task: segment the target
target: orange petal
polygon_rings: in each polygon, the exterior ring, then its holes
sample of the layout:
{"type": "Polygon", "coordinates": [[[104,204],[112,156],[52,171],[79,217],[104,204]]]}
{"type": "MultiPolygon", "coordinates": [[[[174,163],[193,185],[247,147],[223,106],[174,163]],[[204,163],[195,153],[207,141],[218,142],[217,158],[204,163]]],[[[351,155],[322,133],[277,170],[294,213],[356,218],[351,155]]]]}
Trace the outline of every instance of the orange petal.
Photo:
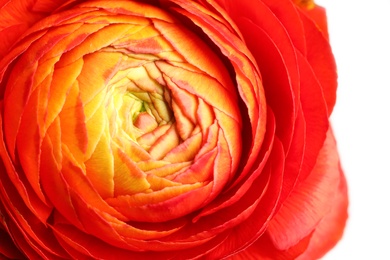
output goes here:
{"type": "Polygon", "coordinates": [[[46,16],[64,2],[64,0],[55,1],[51,0],[0,0],[0,40],[0,59],[6,54],[9,49],[26,30],[30,28],[32,24],[46,16]],[[41,7],[45,6],[45,8],[41,7]]]}

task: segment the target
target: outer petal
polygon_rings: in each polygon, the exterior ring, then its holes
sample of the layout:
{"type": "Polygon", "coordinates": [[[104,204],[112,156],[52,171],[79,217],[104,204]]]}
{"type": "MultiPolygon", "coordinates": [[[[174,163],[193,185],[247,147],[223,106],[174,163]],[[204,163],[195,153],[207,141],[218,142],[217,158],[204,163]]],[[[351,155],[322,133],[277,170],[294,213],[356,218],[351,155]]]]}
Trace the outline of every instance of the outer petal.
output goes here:
{"type": "Polygon", "coordinates": [[[336,245],[342,236],[344,231],[344,226],[347,220],[348,216],[348,212],[347,208],[349,203],[347,193],[347,183],[344,175],[340,166],[339,165],[340,178],[340,182],[338,188],[338,193],[336,196],[333,206],[328,215],[323,218],[312,235],[308,248],[298,259],[300,260],[309,259],[316,259],[320,258],[327,252],[336,245]]]}
{"type": "Polygon", "coordinates": [[[277,5],[267,0],[256,2],[257,9],[252,10],[253,2],[249,1],[227,1],[219,0],[240,28],[249,47],[252,51],[260,68],[264,82],[267,103],[275,114],[276,122],[276,134],[283,143],[286,154],[286,167],[282,195],[279,203],[282,203],[295,184],[305,179],[314,166],[316,158],[325,138],[325,134],[328,127],[328,114],[334,103],[334,93],[337,86],[333,57],[330,51],[329,44],[310,19],[300,12],[298,8],[289,1],[281,1],[277,5]],[[316,55],[320,49],[319,45],[325,50],[323,55],[316,55]]]}
{"type": "Polygon", "coordinates": [[[0,3],[0,58],[7,53],[8,50],[25,31],[33,24],[47,15],[66,1],[62,0],[15,0],[11,1],[7,0],[1,0],[0,3]]]}
{"type": "Polygon", "coordinates": [[[321,86],[326,102],[329,116],[333,110],[336,99],[337,77],[337,72],[334,58],[327,36],[310,16],[301,11],[301,19],[304,26],[305,36],[307,49],[306,58],[313,70],[321,86]]]}
{"type": "Polygon", "coordinates": [[[282,142],[286,152],[291,142],[295,118],[299,101],[299,73],[295,50],[291,40],[285,28],[281,22],[265,4],[261,0],[251,1],[224,1],[220,0],[221,4],[239,27],[249,48],[253,54],[261,71],[268,106],[273,110],[276,120],[276,134],[282,142]],[[256,8],[252,8],[255,4],[256,8]]]}
{"type": "MultiPolygon", "coordinates": [[[[4,230],[0,222],[0,259],[4,259],[1,257],[12,259],[19,259],[23,258],[23,256],[14,244],[14,243],[8,232],[4,230]]],[[[1,214],[0,217],[2,217],[1,214]]],[[[1,209],[1,204],[0,207],[1,209]]]]}
{"type": "MultiPolygon", "coordinates": [[[[272,217],[275,211],[276,203],[279,198],[283,179],[283,170],[284,166],[281,162],[283,159],[283,152],[281,142],[275,138],[274,150],[273,150],[267,165],[262,173],[261,177],[268,177],[269,181],[264,193],[260,198],[260,203],[254,206],[256,207],[253,213],[246,221],[234,228],[233,228],[231,233],[220,247],[211,254],[209,255],[207,259],[221,259],[227,255],[232,255],[240,250],[247,247],[249,245],[265,232],[268,222],[272,217]]],[[[263,187],[258,185],[256,180],[252,189],[258,189],[263,187]]]]}
{"type": "Polygon", "coordinates": [[[328,32],[327,21],[326,12],[324,8],[315,4],[313,0],[294,0],[293,2],[297,5],[312,19],[321,30],[326,38],[328,38],[328,32]]]}
{"type": "Polygon", "coordinates": [[[290,259],[299,256],[299,259],[317,259],[331,249],[341,237],[343,232],[347,217],[347,209],[348,203],[346,182],[342,171],[339,164],[339,158],[337,154],[335,138],[329,130],[327,138],[318,158],[317,163],[311,175],[301,185],[296,188],[275,217],[271,222],[266,234],[245,251],[237,255],[234,259],[290,259]]]}

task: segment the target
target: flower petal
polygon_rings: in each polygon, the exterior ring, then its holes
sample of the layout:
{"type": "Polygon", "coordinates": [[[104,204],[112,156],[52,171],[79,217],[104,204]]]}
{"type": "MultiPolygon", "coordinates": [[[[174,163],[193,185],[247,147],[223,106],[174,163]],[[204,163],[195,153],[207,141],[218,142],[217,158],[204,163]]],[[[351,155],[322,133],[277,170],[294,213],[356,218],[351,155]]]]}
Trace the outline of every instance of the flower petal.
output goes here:
{"type": "Polygon", "coordinates": [[[339,165],[340,182],[337,188],[337,194],[331,209],[330,211],[320,222],[313,233],[308,247],[302,255],[296,259],[301,260],[318,259],[322,257],[325,253],[332,249],[341,238],[343,234],[346,223],[348,216],[348,196],[347,185],[345,177],[340,166],[339,165]]]}
{"type": "Polygon", "coordinates": [[[337,77],[337,73],[335,61],[329,42],[326,37],[319,29],[315,22],[302,12],[301,13],[301,19],[303,23],[304,27],[307,50],[306,58],[313,70],[318,80],[321,85],[324,96],[327,104],[328,114],[329,116],[332,112],[335,104],[336,99],[337,77]]]}
{"type": "Polygon", "coordinates": [[[317,160],[317,163],[312,172],[305,181],[297,186],[282,206],[276,216],[271,222],[267,230],[276,248],[280,250],[285,250],[296,244],[302,239],[311,233],[315,229],[319,222],[329,211],[334,202],[336,194],[333,187],[337,186],[339,182],[339,171],[338,166],[339,160],[335,146],[333,137],[330,136],[325,143],[317,160]]]}
{"type": "Polygon", "coordinates": [[[251,256],[257,259],[290,259],[295,258],[300,255],[297,259],[318,259],[326,252],[332,248],[340,238],[342,234],[347,216],[347,208],[348,204],[346,183],[343,173],[340,168],[336,147],[336,143],[332,132],[329,130],[326,141],[313,171],[306,181],[296,188],[271,222],[266,234],[244,252],[238,255],[236,259],[245,259],[245,256],[251,256]]]}
{"type": "MultiPolygon", "coordinates": [[[[9,235],[9,231],[4,230],[1,224],[0,227],[0,259],[2,256],[7,258],[8,259],[21,259],[24,257],[23,256],[19,250],[15,245],[13,240],[9,235]]],[[[0,216],[1,217],[3,217],[4,216],[0,216]]],[[[1,208],[1,203],[0,206],[1,208]]]]}

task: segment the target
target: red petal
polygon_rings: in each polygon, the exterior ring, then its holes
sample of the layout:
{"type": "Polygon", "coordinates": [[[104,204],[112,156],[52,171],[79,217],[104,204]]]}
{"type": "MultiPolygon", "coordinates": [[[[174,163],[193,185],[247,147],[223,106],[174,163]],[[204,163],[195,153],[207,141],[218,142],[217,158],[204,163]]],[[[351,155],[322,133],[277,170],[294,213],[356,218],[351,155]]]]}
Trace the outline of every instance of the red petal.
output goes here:
{"type": "Polygon", "coordinates": [[[334,201],[336,194],[334,188],[339,182],[339,174],[338,165],[339,161],[333,137],[329,136],[320,153],[315,167],[312,172],[304,182],[298,185],[280,209],[276,216],[270,224],[268,231],[273,242],[276,248],[280,250],[285,250],[296,244],[302,239],[311,233],[315,229],[319,222],[329,211],[334,201]]]}
{"type": "Polygon", "coordinates": [[[264,3],[260,1],[256,1],[256,5],[253,1],[225,1],[224,5],[229,14],[238,25],[244,37],[248,47],[256,59],[262,75],[265,92],[267,100],[267,104],[271,107],[275,115],[277,128],[275,133],[278,135],[287,151],[291,141],[294,123],[294,118],[297,112],[297,105],[299,101],[299,75],[295,49],[289,36],[284,26],[281,22],[264,3]],[[252,8],[255,4],[257,8],[252,8]]]}
{"type": "Polygon", "coordinates": [[[322,89],[327,105],[328,111],[329,116],[332,111],[335,104],[336,98],[337,79],[337,75],[336,64],[332,52],[331,47],[325,35],[321,32],[316,24],[307,16],[301,12],[301,19],[304,26],[305,35],[307,50],[306,58],[310,65],[318,80],[321,85],[322,89]]]}
{"type": "MultiPolygon", "coordinates": [[[[25,254],[30,255],[40,254],[42,259],[42,256],[63,255],[63,251],[53,237],[50,229],[44,224],[50,212],[46,213],[41,213],[40,205],[33,201],[34,197],[32,196],[26,202],[22,200],[23,193],[19,194],[7,175],[2,161],[0,161],[0,200],[3,204],[0,204],[0,212],[5,215],[1,216],[4,223],[2,223],[7,230],[14,241],[21,249],[25,254]],[[34,204],[31,211],[27,206],[31,206],[31,201],[34,204]],[[31,249],[35,248],[37,252],[31,249]]],[[[2,250],[0,246],[0,252],[2,250]]]]}
{"type": "Polygon", "coordinates": [[[25,31],[31,27],[34,23],[43,18],[62,4],[66,0],[11,0],[13,1],[5,0],[0,0],[0,40],[0,59],[6,54],[9,49],[25,31]]]}
{"type": "Polygon", "coordinates": [[[267,224],[274,214],[276,205],[279,198],[283,179],[283,170],[284,152],[281,143],[277,138],[275,141],[271,155],[265,168],[257,180],[253,182],[253,185],[247,194],[252,194],[253,191],[262,188],[259,184],[259,181],[264,178],[268,178],[268,182],[263,194],[260,195],[260,201],[251,215],[239,225],[233,228],[232,231],[224,242],[210,254],[208,259],[220,259],[225,256],[233,254],[251,244],[259,237],[263,234],[267,226],[267,224]]]}
{"type": "MultiPolygon", "coordinates": [[[[1,225],[0,226],[0,259],[2,259],[2,255],[8,259],[22,259],[23,257],[19,250],[15,245],[12,239],[7,232],[3,229],[1,225]]],[[[2,217],[1,214],[0,217],[2,217]]]]}
{"type": "Polygon", "coordinates": [[[328,32],[327,19],[326,12],[325,8],[322,7],[315,4],[311,6],[310,6],[307,8],[301,8],[302,11],[315,22],[316,26],[321,30],[326,39],[328,39],[328,32]]]}
{"type": "Polygon", "coordinates": [[[295,47],[302,53],[306,53],[306,44],[304,34],[304,30],[299,11],[296,8],[292,1],[285,1],[265,0],[261,1],[268,6],[268,7],[283,25],[292,41],[295,47]]]}
{"type": "Polygon", "coordinates": [[[292,137],[292,142],[287,154],[285,175],[282,194],[279,203],[282,203],[290,193],[292,188],[298,183],[304,180],[309,175],[315,164],[319,152],[322,146],[326,136],[326,132],[328,128],[328,118],[325,101],[321,87],[309,63],[304,58],[300,52],[297,52],[297,58],[299,66],[300,76],[300,95],[301,105],[298,110],[297,116],[295,119],[294,131],[292,137]]]}
{"type": "Polygon", "coordinates": [[[33,1],[35,2],[32,8],[33,11],[36,12],[40,13],[45,12],[43,13],[48,13],[52,12],[58,8],[59,6],[68,1],[69,0],[37,0],[33,1]]]}
{"type": "Polygon", "coordinates": [[[268,233],[263,234],[257,241],[248,248],[238,254],[233,256],[231,260],[246,260],[250,259],[263,260],[267,259],[268,260],[288,260],[295,259],[304,252],[307,248],[310,241],[311,235],[308,236],[303,239],[297,244],[287,250],[283,251],[276,250],[273,245],[268,233]],[[259,248],[263,248],[266,250],[259,250],[259,248]]]}
{"type": "Polygon", "coordinates": [[[343,173],[340,168],[336,147],[336,143],[333,134],[329,130],[327,139],[321,152],[316,165],[311,175],[292,193],[290,197],[280,210],[270,225],[267,231],[267,235],[262,237],[244,252],[238,255],[236,259],[246,259],[242,257],[249,256],[256,257],[256,259],[289,259],[294,258],[303,251],[305,252],[297,259],[318,259],[334,246],[341,237],[346,222],[348,201],[347,196],[347,188],[343,173]]]}

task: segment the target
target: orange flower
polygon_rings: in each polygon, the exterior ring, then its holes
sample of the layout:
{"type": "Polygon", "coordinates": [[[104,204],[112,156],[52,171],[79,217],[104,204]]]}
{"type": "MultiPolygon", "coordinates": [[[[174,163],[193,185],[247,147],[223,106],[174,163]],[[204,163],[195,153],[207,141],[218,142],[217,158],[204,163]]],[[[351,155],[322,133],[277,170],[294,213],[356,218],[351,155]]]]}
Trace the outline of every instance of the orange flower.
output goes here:
{"type": "Polygon", "coordinates": [[[327,38],[325,11],[312,3],[297,5],[289,0],[206,0],[142,0],[86,1],[12,0],[0,2],[0,70],[0,168],[1,255],[11,258],[50,259],[219,259],[229,257],[233,259],[314,259],[323,255],[340,239],[347,216],[347,190],[328,119],[334,106],[337,78],[334,60],[327,38]]]}

